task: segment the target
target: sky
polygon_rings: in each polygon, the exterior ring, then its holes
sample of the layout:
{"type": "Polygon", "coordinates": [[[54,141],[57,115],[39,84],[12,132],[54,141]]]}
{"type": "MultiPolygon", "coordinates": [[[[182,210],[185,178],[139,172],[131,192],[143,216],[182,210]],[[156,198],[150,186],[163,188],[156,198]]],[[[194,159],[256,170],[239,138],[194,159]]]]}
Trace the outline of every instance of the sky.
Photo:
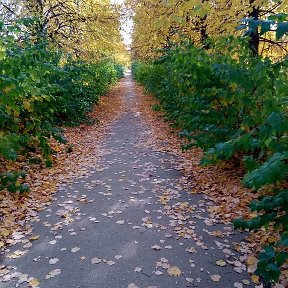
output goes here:
{"type": "MultiPolygon", "coordinates": [[[[128,47],[130,47],[132,41],[132,37],[133,23],[132,19],[127,18],[129,19],[123,17],[123,19],[121,19],[121,34],[123,38],[124,44],[128,47]]],[[[124,0],[110,0],[112,4],[123,4],[124,0]]]]}

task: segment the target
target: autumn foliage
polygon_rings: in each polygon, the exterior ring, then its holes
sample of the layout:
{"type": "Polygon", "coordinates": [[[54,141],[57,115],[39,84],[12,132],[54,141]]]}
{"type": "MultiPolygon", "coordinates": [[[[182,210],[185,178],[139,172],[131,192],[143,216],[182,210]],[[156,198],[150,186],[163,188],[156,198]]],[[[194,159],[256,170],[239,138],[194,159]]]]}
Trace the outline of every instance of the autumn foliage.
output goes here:
{"type": "Polygon", "coordinates": [[[24,173],[10,168],[9,161],[22,160],[26,158],[29,163],[43,163],[48,167],[52,165],[50,155],[56,152],[50,144],[52,138],[62,143],[67,142],[61,132],[60,125],[75,125],[87,120],[87,112],[91,111],[92,106],[98,102],[100,96],[106,92],[110,84],[114,83],[121,77],[123,72],[121,66],[109,58],[104,58],[96,62],[89,62],[78,59],[57,48],[52,48],[46,38],[36,41],[28,28],[34,25],[36,20],[32,18],[18,20],[15,25],[5,25],[0,21],[0,32],[2,37],[0,41],[0,65],[1,69],[0,96],[0,154],[1,160],[0,173],[0,189],[6,188],[12,192],[28,192],[28,187],[22,183],[25,177],[24,173]],[[17,39],[15,35],[21,36],[17,39]]]}

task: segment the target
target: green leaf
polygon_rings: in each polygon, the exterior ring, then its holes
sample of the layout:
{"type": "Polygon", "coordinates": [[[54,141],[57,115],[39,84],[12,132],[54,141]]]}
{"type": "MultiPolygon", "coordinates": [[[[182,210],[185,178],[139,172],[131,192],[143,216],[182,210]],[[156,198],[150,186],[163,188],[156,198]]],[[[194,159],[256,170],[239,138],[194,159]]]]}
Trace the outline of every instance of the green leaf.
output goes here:
{"type": "Polygon", "coordinates": [[[248,25],[242,24],[236,27],[236,31],[243,30],[243,29],[247,29],[249,27],[247,26],[248,25]]]}
{"type": "Polygon", "coordinates": [[[254,170],[259,167],[259,163],[251,156],[245,156],[243,159],[245,167],[248,171],[250,171],[254,170]]]}
{"type": "Polygon", "coordinates": [[[253,188],[258,189],[261,187],[266,184],[270,184],[275,183],[282,180],[286,178],[288,167],[284,164],[283,160],[287,160],[288,156],[284,154],[280,153],[274,153],[264,164],[257,169],[256,169],[245,175],[244,180],[244,184],[248,187],[255,187],[253,188]]]}
{"type": "Polygon", "coordinates": [[[288,22],[281,22],[283,23],[278,23],[276,30],[276,40],[280,40],[284,35],[288,33],[288,22]]]}
{"type": "Polygon", "coordinates": [[[281,235],[281,239],[280,240],[277,244],[277,246],[284,246],[288,247],[288,233],[287,231],[285,232],[281,235]]]}
{"type": "Polygon", "coordinates": [[[275,258],[275,261],[278,266],[281,267],[285,262],[288,258],[288,253],[284,251],[282,251],[278,253],[277,254],[275,258]]]}
{"type": "Polygon", "coordinates": [[[260,36],[261,35],[262,35],[266,33],[271,30],[271,23],[273,22],[269,21],[263,21],[261,24],[260,36]]]}

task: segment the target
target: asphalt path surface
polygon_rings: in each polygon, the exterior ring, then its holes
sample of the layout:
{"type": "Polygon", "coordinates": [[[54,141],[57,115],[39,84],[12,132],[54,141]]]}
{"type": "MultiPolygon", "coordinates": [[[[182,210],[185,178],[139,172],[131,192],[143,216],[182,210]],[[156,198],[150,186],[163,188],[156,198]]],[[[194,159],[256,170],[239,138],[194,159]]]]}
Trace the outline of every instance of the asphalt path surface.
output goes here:
{"type": "Polygon", "coordinates": [[[234,265],[228,264],[242,256],[233,248],[234,244],[243,241],[244,235],[233,230],[232,225],[224,225],[211,218],[206,210],[211,203],[202,196],[189,194],[179,182],[181,174],[176,168],[177,159],[173,156],[144,147],[142,143],[149,135],[141,112],[134,109],[137,97],[130,75],[124,79],[124,92],[126,110],[116,122],[112,124],[104,141],[97,143],[105,151],[104,155],[86,177],[78,179],[71,185],[62,185],[56,195],[56,199],[46,210],[41,212],[38,220],[33,225],[33,235],[39,235],[38,240],[16,245],[11,248],[10,254],[18,250],[26,250],[26,254],[18,258],[4,258],[1,265],[15,266],[14,276],[9,282],[0,282],[0,288],[21,287],[33,287],[54,288],[131,288],[218,287],[255,287],[248,283],[249,276],[240,262],[236,271],[234,265]]]}

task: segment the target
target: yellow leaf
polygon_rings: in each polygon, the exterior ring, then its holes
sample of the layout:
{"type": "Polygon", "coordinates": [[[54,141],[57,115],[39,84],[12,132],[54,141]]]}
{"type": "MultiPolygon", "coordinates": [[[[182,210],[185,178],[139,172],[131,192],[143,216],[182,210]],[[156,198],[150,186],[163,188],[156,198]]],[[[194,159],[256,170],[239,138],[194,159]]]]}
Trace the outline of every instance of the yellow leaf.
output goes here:
{"type": "Polygon", "coordinates": [[[18,110],[14,110],[13,113],[14,117],[19,117],[20,113],[20,111],[18,110]]]}
{"type": "Polygon", "coordinates": [[[40,237],[39,235],[34,235],[30,237],[29,240],[32,241],[38,240],[40,237]]]}
{"type": "Polygon", "coordinates": [[[4,237],[6,237],[10,235],[10,231],[8,229],[4,228],[2,229],[1,230],[1,235],[4,237]]]}
{"type": "Polygon", "coordinates": [[[246,261],[248,266],[252,266],[256,264],[257,262],[257,258],[254,256],[250,256],[246,259],[248,260],[246,261]]]}
{"type": "Polygon", "coordinates": [[[229,85],[231,86],[230,87],[233,92],[237,90],[237,83],[233,83],[229,85]]]}
{"type": "Polygon", "coordinates": [[[222,232],[218,230],[214,230],[216,231],[212,231],[211,234],[212,236],[219,237],[223,237],[224,236],[222,232]]]}
{"type": "Polygon", "coordinates": [[[63,149],[62,148],[60,145],[56,145],[58,146],[53,147],[53,150],[57,152],[59,152],[63,149]]]}
{"type": "Polygon", "coordinates": [[[191,189],[190,194],[198,194],[200,192],[196,190],[192,190],[191,189]]]}
{"type": "Polygon", "coordinates": [[[160,196],[160,200],[161,204],[166,205],[168,201],[167,196],[160,196]]]}
{"type": "Polygon", "coordinates": [[[12,90],[12,87],[10,86],[6,86],[3,90],[4,93],[7,94],[12,90]]]}
{"type": "Polygon", "coordinates": [[[39,287],[40,283],[40,281],[38,279],[34,278],[30,281],[29,280],[29,285],[33,288],[39,287]]]}
{"type": "Polygon", "coordinates": [[[24,108],[28,111],[31,112],[33,111],[32,107],[30,103],[30,101],[24,100],[23,103],[24,108]]]}
{"type": "Polygon", "coordinates": [[[7,255],[7,258],[10,258],[15,259],[20,257],[27,253],[26,251],[16,250],[14,253],[7,255]]]}
{"type": "Polygon", "coordinates": [[[0,241],[0,248],[4,247],[4,242],[2,241],[0,241]]]}
{"type": "Polygon", "coordinates": [[[176,266],[173,266],[169,268],[168,269],[167,271],[169,276],[176,276],[176,277],[181,275],[182,273],[180,269],[176,266]]]}
{"type": "Polygon", "coordinates": [[[253,275],[252,274],[251,279],[254,284],[258,284],[259,282],[259,276],[255,275],[253,275]]]}
{"type": "Polygon", "coordinates": [[[272,236],[271,235],[268,239],[269,244],[270,243],[273,243],[277,241],[276,237],[272,236]]]}

